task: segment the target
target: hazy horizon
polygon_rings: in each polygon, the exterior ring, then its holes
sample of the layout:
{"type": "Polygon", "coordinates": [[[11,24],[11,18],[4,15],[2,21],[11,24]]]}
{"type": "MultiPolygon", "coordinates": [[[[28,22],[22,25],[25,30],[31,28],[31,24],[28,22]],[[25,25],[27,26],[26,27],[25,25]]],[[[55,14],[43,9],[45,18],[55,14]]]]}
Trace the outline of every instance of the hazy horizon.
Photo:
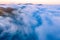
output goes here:
{"type": "Polygon", "coordinates": [[[24,3],[28,3],[39,4],[60,4],[60,0],[0,0],[0,4],[11,4],[11,3],[15,4],[24,3]]]}

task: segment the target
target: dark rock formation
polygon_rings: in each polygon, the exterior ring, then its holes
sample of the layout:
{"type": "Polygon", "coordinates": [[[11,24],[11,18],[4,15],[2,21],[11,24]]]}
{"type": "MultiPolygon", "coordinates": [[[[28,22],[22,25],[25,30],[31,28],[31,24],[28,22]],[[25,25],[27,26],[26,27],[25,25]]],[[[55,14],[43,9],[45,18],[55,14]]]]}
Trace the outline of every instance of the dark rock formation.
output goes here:
{"type": "Polygon", "coordinates": [[[12,14],[12,11],[16,9],[9,7],[6,8],[0,7],[0,16],[3,16],[5,13],[12,14]]]}

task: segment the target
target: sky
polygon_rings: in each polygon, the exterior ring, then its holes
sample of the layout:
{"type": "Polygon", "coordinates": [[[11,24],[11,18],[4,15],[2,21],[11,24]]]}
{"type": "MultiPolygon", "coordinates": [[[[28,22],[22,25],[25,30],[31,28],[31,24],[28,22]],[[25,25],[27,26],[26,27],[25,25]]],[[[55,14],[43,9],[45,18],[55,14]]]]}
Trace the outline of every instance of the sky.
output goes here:
{"type": "Polygon", "coordinates": [[[0,4],[5,4],[16,3],[29,3],[40,4],[60,4],[60,0],[0,0],[0,4]]]}

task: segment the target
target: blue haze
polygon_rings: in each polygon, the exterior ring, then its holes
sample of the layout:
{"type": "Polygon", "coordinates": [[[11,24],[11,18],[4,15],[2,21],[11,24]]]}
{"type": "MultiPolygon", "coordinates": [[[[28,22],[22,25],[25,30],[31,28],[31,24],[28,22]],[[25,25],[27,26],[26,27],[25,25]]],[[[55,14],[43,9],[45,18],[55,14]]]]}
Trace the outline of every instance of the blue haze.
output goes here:
{"type": "Polygon", "coordinates": [[[12,4],[8,5],[2,5],[4,6],[0,5],[0,7],[10,7],[15,8],[17,9],[12,12],[12,13],[16,15],[8,16],[6,15],[5,17],[1,16],[0,17],[0,40],[60,40],[60,5],[41,5],[33,4],[29,5],[21,4],[19,5],[12,4]]]}

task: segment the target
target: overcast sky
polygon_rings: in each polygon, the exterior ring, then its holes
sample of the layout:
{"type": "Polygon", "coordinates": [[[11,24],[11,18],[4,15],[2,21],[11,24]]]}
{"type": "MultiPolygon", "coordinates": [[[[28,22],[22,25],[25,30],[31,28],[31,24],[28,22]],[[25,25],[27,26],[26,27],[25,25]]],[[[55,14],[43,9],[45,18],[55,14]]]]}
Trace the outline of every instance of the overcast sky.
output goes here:
{"type": "Polygon", "coordinates": [[[0,3],[7,3],[5,4],[10,3],[32,3],[37,4],[35,3],[44,4],[60,4],[60,0],[0,0],[0,3]]]}

